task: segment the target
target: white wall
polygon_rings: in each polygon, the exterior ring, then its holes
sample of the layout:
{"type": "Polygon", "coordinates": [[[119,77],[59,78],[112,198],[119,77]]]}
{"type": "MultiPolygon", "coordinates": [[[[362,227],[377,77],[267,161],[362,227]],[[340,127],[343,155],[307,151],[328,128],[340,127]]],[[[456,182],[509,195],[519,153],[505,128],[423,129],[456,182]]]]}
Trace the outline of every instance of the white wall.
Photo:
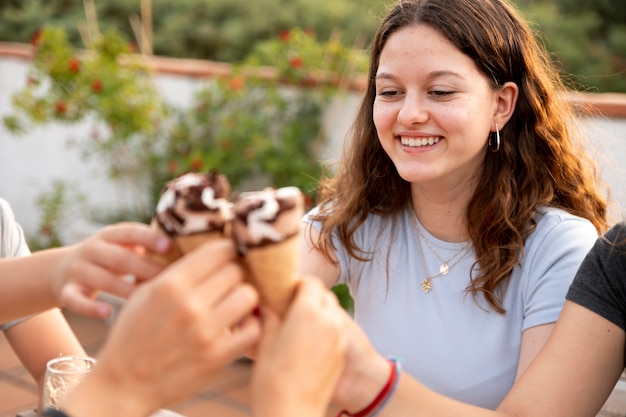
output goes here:
{"type": "MultiPolygon", "coordinates": [[[[35,232],[39,216],[35,203],[36,197],[44,190],[48,190],[54,179],[69,180],[79,191],[87,194],[89,202],[104,206],[122,206],[136,202],[137,192],[128,184],[115,184],[109,181],[102,161],[85,162],[77,151],[67,143],[72,138],[89,137],[92,127],[89,122],[70,127],[57,125],[49,125],[32,130],[22,137],[11,136],[0,123],[0,197],[7,199],[16,212],[16,216],[27,232],[35,232]]],[[[622,185],[625,169],[621,162],[626,161],[626,119],[597,119],[588,121],[587,125],[597,151],[597,157],[601,159],[603,175],[611,186],[614,199],[620,204],[612,210],[619,215],[624,212],[621,207],[626,207],[626,191],[622,185]]],[[[343,139],[350,126],[359,102],[357,95],[338,98],[326,111],[325,126],[331,139],[322,157],[325,161],[339,159],[343,139]]],[[[0,57],[0,117],[11,114],[11,96],[24,85],[29,61],[18,58],[0,57]]],[[[183,107],[190,103],[194,92],[205,82],[197,78],[166,75],[159,75],[156,79],[157,84],[165,96],[172,104],[183,107]]],[[[70,213],[79,220],[67,228],[66,239],[70,241],[81,238],[90,231],[85,229],[79,213],[70,213]]]]}

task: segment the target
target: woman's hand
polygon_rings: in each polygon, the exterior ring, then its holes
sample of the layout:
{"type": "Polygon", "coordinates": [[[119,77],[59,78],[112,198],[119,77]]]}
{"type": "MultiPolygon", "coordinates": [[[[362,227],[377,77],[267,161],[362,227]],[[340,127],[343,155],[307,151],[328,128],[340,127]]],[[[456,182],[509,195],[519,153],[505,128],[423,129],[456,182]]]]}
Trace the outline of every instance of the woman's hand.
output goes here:
{"type": "Polygon", "coordinates": [[[166,253],[171,247],[171,240],[162,233],[144,224],[126,222],[105,227],[94,235],[72,246],[56,249],[53,253],[62,254],[59,264],[55,266],[51,281],[52,291],[59,304],[77,313],[105,318],[110,315],[111,307],[106,303],[94,299],[100,290],[126,299],[136,286],[123,278],[129,274],[141,280],[151,279],[164,268],[143,255],[147,252],[166,253]]]}
{"type": "Polygon", "coordinates": [[[276,314],[265,309],[262,314],[263,326],[263,336],[257,352],[257,357],[252,376],[252,404],[255,416],[263,417],[267,416],[278,417],[286,416],[315,417],[323,416],[330,400],[336,382],[343,369],[347,344],[345,325],[351,320],[339,305],[334,294],[326,289],[318,279],[303,279],[298,288],[294,299],[282,323],[276,314]]]}
{"type": "Polygon", "coordinates": [[[355,321],[350,320],[345,329],[348,343],[346,362],[343,372],[335,388],[333,395],[333,402],[339,405],[342,409],[354,414],[366,408],[376,397],[386,384],[390,374],[390,368],[389,361],[375,350],[362,330],[355,321]]]}

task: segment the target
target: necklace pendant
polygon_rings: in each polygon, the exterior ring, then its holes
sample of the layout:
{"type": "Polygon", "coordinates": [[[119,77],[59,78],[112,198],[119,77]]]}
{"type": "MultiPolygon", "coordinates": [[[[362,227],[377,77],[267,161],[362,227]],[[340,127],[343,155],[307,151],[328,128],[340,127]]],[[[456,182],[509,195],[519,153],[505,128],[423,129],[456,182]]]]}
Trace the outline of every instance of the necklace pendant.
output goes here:
{"type": "Polygon", "coordinates": [[[440,267],[439,270],[441,275],[446,275],[449,271],[450,268],[449,268],[448,264],[444,262],[440,267]]]}
{"type": "Polygon", "coordinates": [[[432,288],[432,283],[430,279],[426,278],[422,280],[420,285],[422,290],[425,292],[423,293],[429,293],[432,288]]]}

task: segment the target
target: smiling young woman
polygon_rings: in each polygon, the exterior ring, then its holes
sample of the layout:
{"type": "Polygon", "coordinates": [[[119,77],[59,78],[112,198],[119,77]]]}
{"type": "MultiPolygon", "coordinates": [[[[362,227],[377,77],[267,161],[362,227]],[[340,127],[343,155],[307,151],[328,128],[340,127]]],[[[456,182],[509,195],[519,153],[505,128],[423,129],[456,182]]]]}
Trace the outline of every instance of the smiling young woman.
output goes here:
{"type": "Polygon", "coordinates": [[[400,358],[407,373],[444,395],[494,409],[545,343],[562,308],[566,292],[582,260],[599,235],[607,229],[606,206],[594,165],[581,143],[572,107],[563,98],[564,88],[552,63],[516,10],[505,0],[400,0],[382,20],[372,44],[368,86],[335,176],[321,181],[319,205],[305,218],[302,272],[320,276],[328,286],[346,282],[355,301],[355,318],[379,353],[400,358]]]}

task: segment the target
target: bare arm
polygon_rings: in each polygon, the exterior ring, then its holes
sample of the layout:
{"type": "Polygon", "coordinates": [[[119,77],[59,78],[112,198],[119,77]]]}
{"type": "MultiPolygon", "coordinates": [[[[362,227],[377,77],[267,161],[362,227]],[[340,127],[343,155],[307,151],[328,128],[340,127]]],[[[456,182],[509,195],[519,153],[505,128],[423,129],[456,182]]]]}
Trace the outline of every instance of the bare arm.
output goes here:
{"type": "Polygon", "coordinates": [[[37,383],[41,394],[43,387],[43,382],[47,361],[53,358],[61,356],[84,356],[85,352],[66,320],[58,309],[52,309],[34,316],[20,323],[5,331],[6,338],[24,366],[37,383]]]}
{"type": "Polygon", "coordinates": [[[120,278],[127,274],[132,274],[145,279],[152,277],[161,270],[162,266],[154,264],[143,257],[139,248],[160,251],[169,250],[169,241],[159,233],[140,223],[121,223],[113,226],[108,226],[89,238],[73,246],[51,249],[37,252],[30,256],[0,260],[0,275],[3,289],[0,293],[0,322],[5,322],[58,306],[67,307],[78,313],[96,316],[105,317],[109,315],[111,309],[107,305],[94,299],[100,290],[122,297],[128,296],[134,287],[120,278]]]}
{"type": "Polygon", "coordinates": [[[518,366],[516,377],[516,381],[521,376],[543,347],[547,341],[555,326],[555,322],[537,326],[528,329],[523,332],[522,336],[518,366]]]}
{"type": "MultiPolygon", "coordinates": [[[[624,367],[624,354],[626,334],[622,329],[588,309],[568,301],[546,344],[518,380],[495,412],[459,402],[433,392],[404,372],[401,376],[397,390],[387,405],[380,413],[380,417],[404,416],[429,417],[594,417],[610,394],[624,367]]],[[[351,412],[356,412],[363,408],[376,396],[388,375],[387,368],[377,365],[383,360],[353,328],[347,364],[336,390],[336,400],[351,412]]]]}
{"type": "Polygon", "coordinates": [[[333,262],[329,261],[319,250],[315,248],[313,242],[316,242],[319,237],[319,232],[309,224],[303,224],[301,228],[302,239],[300,256],[301,260],[300,267],[300,275],[310,275],[320,277],[328,289],[336,284],[340,275],[340,268],[336,261],[335,253],[331,254],[333,262]]]}
{"type": "Polygon", "coordinates": [[[579,417],[595,415],[609,396],[624,367],[625,331],[600,316],[577,304],[567,301],[551,336],[543,349],[514,386],[502,403],[499,410],[518,416],[548,417],[579,417]]]}

